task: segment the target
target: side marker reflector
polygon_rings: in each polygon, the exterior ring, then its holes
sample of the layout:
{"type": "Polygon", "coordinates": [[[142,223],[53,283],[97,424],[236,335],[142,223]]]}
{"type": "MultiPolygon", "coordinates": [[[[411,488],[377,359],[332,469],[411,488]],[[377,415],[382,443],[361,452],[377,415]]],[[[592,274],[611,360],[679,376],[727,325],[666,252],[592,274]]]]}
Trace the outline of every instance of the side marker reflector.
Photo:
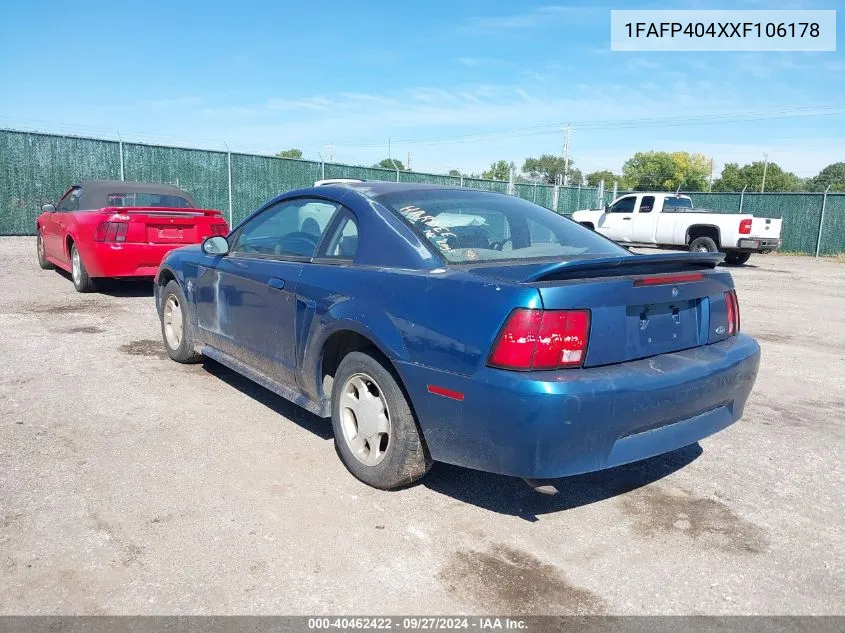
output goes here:
{"type": "Polygon", "coordinates": [[[427,389],[430,393],[448,398],[459,401],[464,401],[464,393],[448,389],[435,385],[431,385],[427,385],[427,389]]]}

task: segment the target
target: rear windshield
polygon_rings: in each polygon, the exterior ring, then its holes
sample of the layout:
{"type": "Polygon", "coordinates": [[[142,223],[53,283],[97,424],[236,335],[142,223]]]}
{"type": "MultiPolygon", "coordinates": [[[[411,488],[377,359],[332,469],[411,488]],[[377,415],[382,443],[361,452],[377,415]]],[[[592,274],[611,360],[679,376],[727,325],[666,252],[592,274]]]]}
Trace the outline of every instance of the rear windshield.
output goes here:
{"type": "Polygon", "coordinates": [[[476,191],[436,190],[424,190],[384,194],[375,198],[406,221],[449,262],[458,264],[482,261],[520,260],[630,255],[627,250],[552,211],[513,196],[476,191]]]}
{"type": "Polygon", "coordinates": [[[185,198],[175,195],[146,192],[133,192],[129,193],[109,193],[107,199],[107,206],[112,207],[158,207],[181,208],[192,208],[192,205],[185,198]]]}
{"type": "Polygon", "coordinates": [[[686,209],[692,209],[693,207],[691,199],[676,197],[667,197],[664,199],[663,210],[686,209]]]}

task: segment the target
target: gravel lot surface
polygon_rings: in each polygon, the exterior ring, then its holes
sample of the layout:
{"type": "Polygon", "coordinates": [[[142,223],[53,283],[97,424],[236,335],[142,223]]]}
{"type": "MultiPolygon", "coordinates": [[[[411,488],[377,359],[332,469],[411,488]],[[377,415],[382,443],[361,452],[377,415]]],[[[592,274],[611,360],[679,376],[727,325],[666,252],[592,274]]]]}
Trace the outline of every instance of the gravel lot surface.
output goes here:
{"type": "Polygon", "coordinates": [[[521,481],[438,464],[421,484],[393,494],[370,489],[348,475],[334,452],[330,425],[214,363],[183,367],[166,359],[149,284],[111,284],[104,294],[78,295],[66,275],[37,268],[34,238],[0,238],[0,324],[5,332],[0,347],[0,614],[454,614],[458,613],[767,614],[845,613],[845,266],[806,258],[759,255],[735,271],[745,331],[757,337],[764,349],[761,371],[743,421],[700,444],[662,457],[601,473],[559,480],[557,497],[538,496],[521,481]]]}

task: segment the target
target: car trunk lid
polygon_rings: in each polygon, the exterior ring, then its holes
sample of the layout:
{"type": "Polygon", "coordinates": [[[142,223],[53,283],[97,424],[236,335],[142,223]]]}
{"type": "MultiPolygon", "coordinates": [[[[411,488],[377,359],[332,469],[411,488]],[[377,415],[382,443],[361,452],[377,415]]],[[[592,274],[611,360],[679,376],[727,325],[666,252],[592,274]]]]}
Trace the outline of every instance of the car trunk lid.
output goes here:
{"type": "Polygon", "coordinates": [[[107,222],[128,222],[125,242],[130,243],[173,244],[191,244],[199,242],[212,235],[227,234],[228,226],[220,211],[208,209],[155,207],[115,207],[102,210],[109,216],[107,222]]]}
{"type": "MultiPolygon", "coordinates": [[[[707,253],[681,253],[676,254],[643,255],[573,260],[523,268],[519,282],[537,287],[545,310],[590,310],[589,341],[584,366],[588,367],[618,363],[693,348],[727,338],[727,320],[724,295],[732,286],[729,274],[714,270],[723,255],[707,253]]],[[[514,276],[516,266],[505,274],[514,276]]],[[[488,268],[482,274],[496,274],[488,268]]]]}

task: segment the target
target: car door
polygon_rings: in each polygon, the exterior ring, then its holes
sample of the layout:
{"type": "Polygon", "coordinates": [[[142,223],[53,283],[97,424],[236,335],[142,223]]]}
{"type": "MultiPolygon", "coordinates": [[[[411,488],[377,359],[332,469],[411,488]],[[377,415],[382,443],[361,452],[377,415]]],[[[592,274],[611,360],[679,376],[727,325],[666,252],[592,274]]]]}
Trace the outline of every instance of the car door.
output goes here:
{"type": "Polygon", "coordinates": [[[45,251],[48,256],[63,262],[69,263],[69,256],[65,251],[64,238],[70,218],[68,214],[78,210],[81,187],[71,187],[62,197],[56,206],[56,211],[50,214],[44,224],[43,238],[45,251]]]}
{"type": "Polygon", "coordinates": [[[615,241],[630,242],[632,238],[632,220],[637,199],[637,195],[629,195],[621,198],[611,205],[599,221],[596,231],[615,241]]]}
{"type": "Polygon", "coordinates": [[[329,201],[309,198],[281,201],[265,209],[236,230],[229,238],[230,253],[221,257],[207,256],[207,261],[199,272],[197,282],[197,319],[204,336],[210,344],[275,381],[292,386],[296,381],[296,330],[297,312],[296,287],[304,265],[314,256],[328,220],[321,227],[315,217],[333,216],[338,205],[329,201]]]}
{"type": "Polygon", "coordinates": [[[655,213],[655,196],[649,195],[641,197],[638,205],[633,216],[632,225],[632,242],[646,244],[655,243],[655,231],[658,213],[655,213]]]}

